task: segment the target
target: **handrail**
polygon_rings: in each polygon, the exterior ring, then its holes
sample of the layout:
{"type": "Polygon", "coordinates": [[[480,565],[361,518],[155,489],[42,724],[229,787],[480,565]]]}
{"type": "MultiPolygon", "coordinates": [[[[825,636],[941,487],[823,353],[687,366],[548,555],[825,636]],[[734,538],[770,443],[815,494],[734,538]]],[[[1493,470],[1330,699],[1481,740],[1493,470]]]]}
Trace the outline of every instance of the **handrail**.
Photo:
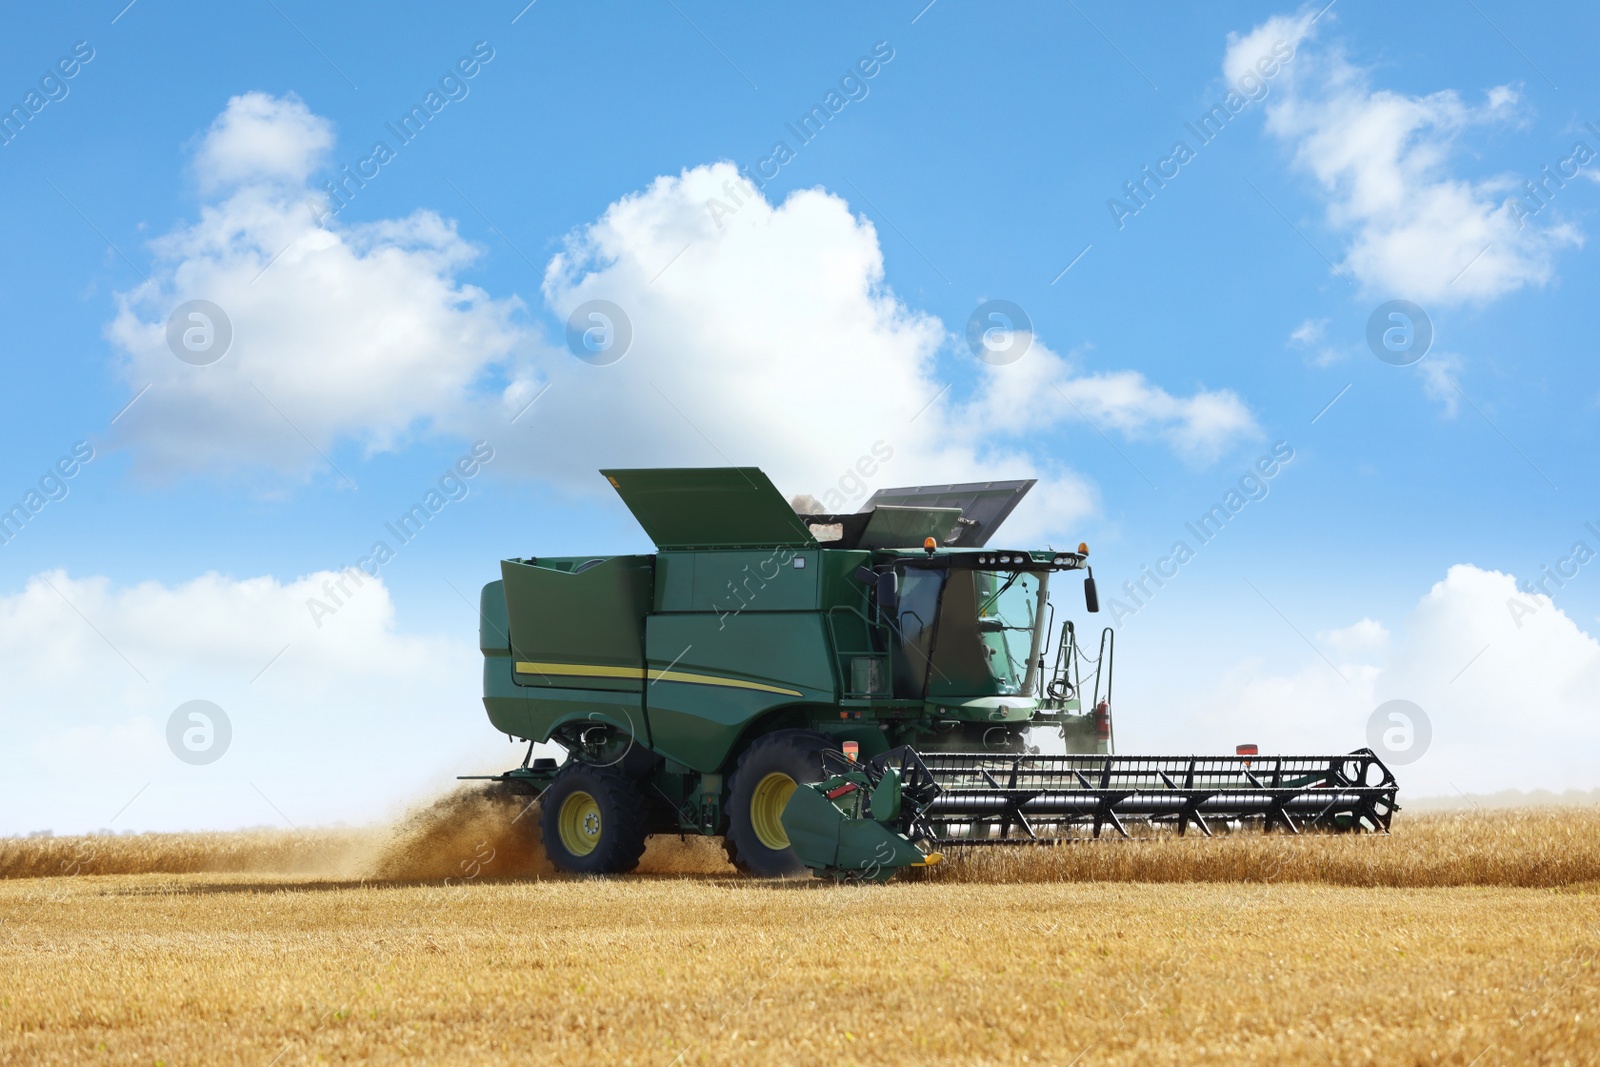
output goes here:
{"type": "Polygon", "coordinates": [[[882,624],[874,622],[868,615],[853,604],[838,604],[829,607],[824,613],[824,621],[838,679],[840,693],[847,699],[888,695],[874,692],[857,693],[851,686],[850,672],[846,668],[845,657],[868,656],[888,656],[887,639],[884,639],[885,649],[881,650],[875,647],[874,634],[882,638],[882,624]],[[841,647],[832,615],[837,611],[847,611],[857,616],[865,625],[869,646],[865,649],[846,649],[841,647]]]}
{"type": "MultiPolygon", "coordinates": [[[[1115,635],[1114,630],[1108,626],[1102,632],[1096,666],[1093,708],[1098,708],[1101,702],[1100,689],[1102,674],[1105,681],[1105,703],[1110,708],[1114,675],[1114,657],[1115,635]]],[[[1109,747],[1114,753],[1114,718],[1108,711],[1109,747]]]]}
{"type": "Polygon", "coordinates": [[[1051,693],[1058,683],[1064,681],[1071,687],[1073,697],[1081,700],[1081,651],[1076,644],[1075,627],[1071,619],[1064,621],[1056,647],[1055,661],[1051,671],[1051,676],[1042,691],[1046,700],[1060,700],[1064,706],[1067,696],[1053,697],[1051,693]]]}

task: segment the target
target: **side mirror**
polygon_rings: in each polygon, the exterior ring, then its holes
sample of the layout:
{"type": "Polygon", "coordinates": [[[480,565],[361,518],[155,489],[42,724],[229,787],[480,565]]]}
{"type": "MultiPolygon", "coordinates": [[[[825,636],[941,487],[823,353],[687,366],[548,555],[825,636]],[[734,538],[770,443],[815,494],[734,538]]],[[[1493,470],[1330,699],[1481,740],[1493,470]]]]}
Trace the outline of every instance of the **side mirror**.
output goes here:
{"type": "Polygon", "coordinates": [[[898,575],[892,569],[878,574],[876,581],[876,596],[880,610],[891,615],[896,614],[898,607],[898,575]]]}
{"type": "Polygon", "coordinates": [[[1091,569],[1086,577],[1084,585],[1084,592],[1087,611],[1091,613],[1098,613],[1100,609],[1096,585],[1091,569]]]}

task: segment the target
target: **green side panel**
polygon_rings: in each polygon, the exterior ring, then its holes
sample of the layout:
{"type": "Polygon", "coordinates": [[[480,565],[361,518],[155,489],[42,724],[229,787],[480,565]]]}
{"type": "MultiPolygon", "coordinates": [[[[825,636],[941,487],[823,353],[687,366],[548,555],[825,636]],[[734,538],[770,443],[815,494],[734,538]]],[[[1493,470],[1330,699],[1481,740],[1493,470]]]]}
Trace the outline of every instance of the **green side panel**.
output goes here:
{"type": "Polygon", "coordinates": [[[688,611],[693,600],[697,553],[692,551],[664,551],[657,554],[656,564],[654,610],[658,612],[677,611],[688,611]]]}
{"type": "Polygon", "coordinates": [[[816,547],[809,529],[759,468],[664,468],[601,470],[658,548],[816,547]]]}
{"type": "Polygon", "coordinates": [[[664,755],[703,773],[722,773],[731,749],[749,722],[775,708],[798,704],[835,704],[837,696],[822,617],[817,613],[788,614],[752,611],[736,615],[694,614],[653,615],[647,625],[650,670],[670,672],[651,681],[645,695],[654,747],[664,755]]]}
{"type": "Polygon", "coordinates": [[[817,609],[824,570],[818,565],[825,552],[782,546],[768,549],[752,550],[668,551],[657,554],[655,610],[659,612],[711,612],[723,614],[751,611],[804,611],[817,609]]]}
{"type": "Polygon", "coordinates": [[[518,738],[545,742],[557,727],[566,722],[580,721],[586,724],[610,723],[645,745],[648,736],[638,695],[587,689],[532,688],[516,685],[510,677],[509,661],[505,659],[485,660],[485,707],[494,729],[518,738]]]}
{"type": "Polygon", "coordinates": [[[513,662],[517,663],[516,680],[521,685],[640,692],[644,684],[644,620],[653,599],[654,574],[652,556],[630,555],[585,562],[572,570],[570,560],[551,560],[532,563],[515,560],[502,561],[502,577],[513,662]],[[528,663],[593,669],[595,677],[572,676],[545,667],[523,668],[528,663]]]}
{"type": "Polygon", "coordinates": [[[826,609],[838,606],[851,606],[865,613],[869,606],[868,586],[854,576],[858,568],[872,565],[872,553],[868,551],[831,549],[819,552],[820,605],[826,609]]]}
{"type": "Polygon", "coordinates": [[[858,544],[859,549],[921,548],[930,535],[940,546],[952,542],[959,531],[958,521],[961,517],[960,508],[919,507],[880,505],[874,509],[858,544]]]}
{"type": "Polygon", "coordinates": [[[817,608],[819,582],[818,551],[798,551],[792,548],[781,547],[764,551],[721,551],[696,553],[693,587],[689,610],[722,614],[747,611],[808,611],[817,608]]]}
{"type": "Polygon", "coordinates": [[[479,617],[480,649],[485,656],[510,656],[509,622],[507,616],[503,580],[486,583],[480,594],[479,617]]]}
{"type": "Polygon", "coordinates": [[[518,684],[514,674],[503,580],[486,584],[480,596],[480,647],[484,654],[483,687],[485,709],[494,729],[517,738],[545,741],[559,724],[573,720],[610,723],[642,740],[648,738],[639,693],[578,688],[532,687],[518,684]]]}

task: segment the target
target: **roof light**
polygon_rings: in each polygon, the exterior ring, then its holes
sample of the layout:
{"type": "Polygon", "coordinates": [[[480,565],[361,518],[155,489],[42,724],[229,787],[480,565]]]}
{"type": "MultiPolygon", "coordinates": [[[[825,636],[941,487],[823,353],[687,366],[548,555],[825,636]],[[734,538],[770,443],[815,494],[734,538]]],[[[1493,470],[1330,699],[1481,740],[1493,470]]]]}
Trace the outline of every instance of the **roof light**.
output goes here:
{"type": "Polygon", "coordinates": [[[1085,556],[1089,555],[1089,546],[1085,543],[1080,542],[1078,549],[1078,554],[1085,556]]]}

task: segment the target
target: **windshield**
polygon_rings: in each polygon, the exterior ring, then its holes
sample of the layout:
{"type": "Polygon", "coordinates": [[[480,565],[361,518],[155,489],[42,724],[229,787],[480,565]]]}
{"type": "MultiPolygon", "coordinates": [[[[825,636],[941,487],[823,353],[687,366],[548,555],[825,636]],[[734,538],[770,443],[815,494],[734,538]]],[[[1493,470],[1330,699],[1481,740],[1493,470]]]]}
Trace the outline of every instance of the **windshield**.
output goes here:
{"type": "Polygon", "coordinates": [[[936,698],[1018,694],[1022,688],[1031,643],[1039,575],[1010,572],[975,571],[906,567],[901,570],[900,602],[896,620],[895,691],[897,696],[936,698]]]}
{"type": "Polygon", "coordinates": [[[979,571],[974,573],[978,591],[978,630],[995,677],[1005,685],[1004,693],[1018,693],[1026,672],[1027,657],[1031,644],[1039,576],[1026,573],[979,571]]]}

